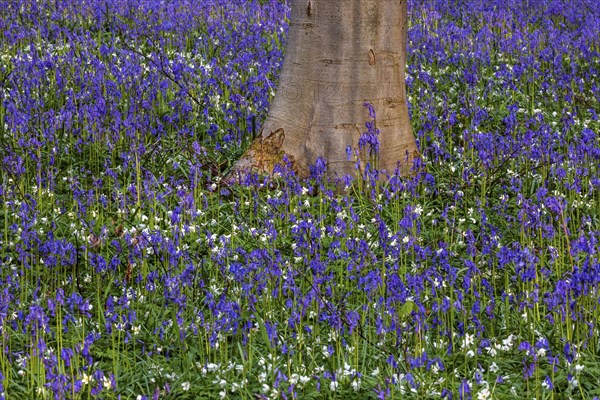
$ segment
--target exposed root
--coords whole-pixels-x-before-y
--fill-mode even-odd
[[[250,172],[256,172],[262,174],[272,174],[274,169],[277,164],[283,165],[286,154],[283,150],[283,145],[285,138],[285,133],[284,129],[280,128],[266,135],[260,134],[254,141],[242,156],[237,161],[225,177],[223,182],[227,185],[240,181],[241,177]],[[294,161],[292,157],[288,155],[287,162],[292,164],[293,168]]]

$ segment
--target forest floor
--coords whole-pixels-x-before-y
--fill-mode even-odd
[[[412,177],[394,177],[375,183],[370,175],[358,176],[340,192],[327,182],[320,167],[304,181],[283,167],[272,177],[249,176],[243,184],[224,186],[220,180],[257,134],[276,90],[285,44],[289,9],[282,0],[48,1],[4,0],[0,9],[0,292],[0,399],[127,399],[300,398],[591,399],[600,397],[600,242],[600,9],[588,0],[410,1],[407,83],[411,117],[423,161]]]

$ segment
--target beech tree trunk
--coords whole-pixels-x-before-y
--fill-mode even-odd
[[[233,169],[238,170],[249,168],[270,173],[274,165],[286,154],[297,173],[302,176],[308,175],[308,167],[320,157],[326,159],[329,178],[341,178],[347,175],[356,175],[356,160],[347,156],[348,145],[358,150],[358,141],[370,116],[364,103],[372,104],[377,114],[376,123],[379,130],[380,151],[376,168],[392,174],[399,165],[401,174],[410,171],[413,159],[418,153],[408,114],[405,83],[407,32],[407,0],[291,0],[291,18],[283,67],[275,98],[260,135]]]

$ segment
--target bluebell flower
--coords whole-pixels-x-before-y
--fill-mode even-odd
[[[471,400],[472,398],[471,392],[471,388],[467,380],[463,379],[459,387],[458,391],[460,400]]]

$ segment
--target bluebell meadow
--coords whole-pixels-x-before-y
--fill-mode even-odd
[[[0,343],[0,399],[197,399],[204,398],[303,399],[307,398],[592,399],[600,397],[600,243],[600,9],[596,0],[410,0],[407,87],[412,122],[422,156],[408,178],[377,171],[377,110],[366,103],[360,148],[347,150],[350,158],[365,155],[372,163],[334,187],[326,178],[327,161],[320,158],[305,181],[296,177],[287,164],[279,166],[273,176],[247,175],[239,185],[223,185],[222,178],[258,133],[274,95],[285,49],[289,9],[283,0],[37,0],[0,0]]]

